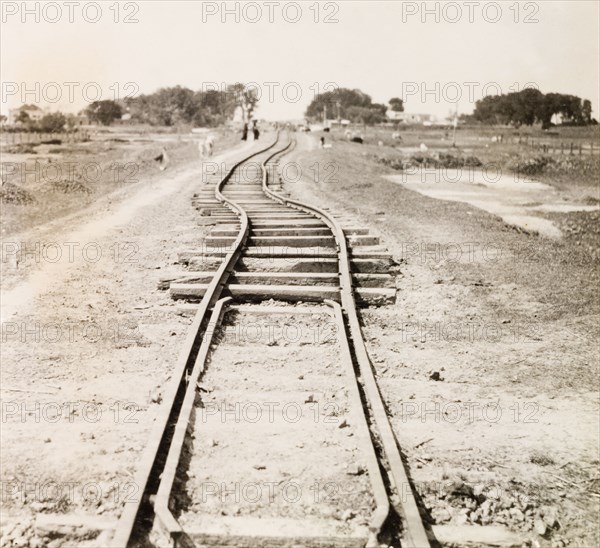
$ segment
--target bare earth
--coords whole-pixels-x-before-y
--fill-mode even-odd
[[[181,167],[172,166],[158,178],[147,179],[102,197],[84,211],[20,234],[17,241],[58,243],[63,251],[60,261],[36,260],[35,255],[17,269],[9,259],[3,265],[3,280],[9,288],[2,293],[2,426],[3,546],[61,546],[65,540],[34,534],[35,516],[44,513],[71,513],[117,517],[123,504],[136,499],[140,493],[132,479],[155,412],[161,400],[161,388],[168,379],[191,319],[179,315],[168,294],[157,290],[159,276],[175,262],[178,248],[199,244],[207,228],[196,226],[196,211],[190,207],[190,198],[204,177],[201,161]],[[210,160],[229,163],[247,153],[247,144]]]
[[[340,213],[348,212],[377,233],[401,264],[396,305],[361,311],[368,348],[390,416],[431,525],[504,524],[530,546],[597,546],[600,542],[597,520],[600,498],[598,471],[598,341],[597,259],[575,249],[567,236],[557,241],[514,229],[492,214],[458,201],[443,201],[409,190],[384,178],[393,173],[369,160],[369,147],[336,141],[332,149],[317,150],[315,136],[302,135],[292,158],[304,168],[301,181],[286,186],[292,195]],[[20,233],[19,239],[60,243],[64,254],[58,262],[29,263],[19,269],[3,261],[2,322],[2,546],[66,546],[70,543],[36,526],[36,517],[51,513],[71,513],[116,519],[123,504],[139,495],[132,478],[152,420],[191,319],[179,314],[167,293],[156,290],[159,277],[175,263],[177,251],[200,243],[208,228],[199,226],[190,199],[202,180],[200,161],[172,166],[158,178],[146,179],[100,198],[83,211]],[[337,165],[336,182],[315,181],[310,164]],[[248,152],[248,144],[212,159],[230,164]],[[77,242],[72,261],[66,252],[68,242]],[[78,547],[95,544],[80,538]]]
[[[385,179],[386,171],[368,160],[376,148],[335,141],[332,149],[315,150],[316,137],[305,135],[293,159],[302,167],[303,180],[287,186],[295,197],[356,215],[364,224],[378,231],[401,265],[396,306],[363,311],[364,330],[381,389],[413,477],[432,524],[502,524],[521,534],[523,544],[547,546],[594,546],[600,542],[597,518],[600,499],[598,471],[598,265],[594,255],[571,239],[558,241],[515,229],[489,213],[458,201],[435,200]],[[315,181],[311,165],[318,161],[322,171],[331,163],[336,166],[335,182]],[[598,188],[587,188],[588,195],[597,195]]]

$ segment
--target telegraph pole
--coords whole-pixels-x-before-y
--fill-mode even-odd
[[[458,103],[457,101],[455,112],[453,124],[453,140],[452,147],[455,148],[456,146],[456,133],[458,121]]]

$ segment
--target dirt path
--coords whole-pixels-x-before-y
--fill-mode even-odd
[[[491,214],[462,203],[434,199],[387,181],[381,167],[369,160],[373,150],[350,143],[337,143],[329,150],[313,150],[317,136],[300,135],[298,149],[290,160],[302,166],[303,179],[286,187],[297,198],[357,216],[361,223],[376,231],[401,264],[396,305],[361,312],[370,355],[397,434],[432,523],[465,527],[472,524],[505,524],[535,546],[593,546],[600,540],[597,524],[599,481],[596,472],[598,460],[597,334],[598,306],[596,297],[597,265],[588,256],[562,242],[516,231]],[[315,160],[323,173],[316,183],[313,176]],[[333,180],[324,175],[332,165],[336,168]],[[466,539],[468,529],[460,530]]]
[[[117,517],[123,504],[139,496],[139,488],[131,481],[154,414],[161,401],[161,388],[169,377],[190,320],[178,314],[168,295],[157,290],[158,277],[176,261],[177,250],[198,243],[206,227],[196,225],[197,212],[191,207],[190,196],[202,184],[204,167],[198,161],[196,166],[166,170],[160,181],[143,181],[100,199],[87,210],[37,228],[13,241],[39,241],[41,246],[52,244],[63,253],[57,261],[42,253],[28,257],[26,267],[3,273],[13,286],[2,292],[2,427],[3,545],[60,546],[66,541],[35,528],[35,518],[47,513],[79,513],[96,519]],[[255,145],[244,145],[210,159],[217,164],[229,165]]]
[[[256,539],[288,535],[318,537],[367,539],[373,503],[364,447],[348,387],[352,381],[340,361],[341,351],[333,323],[324,306],[319,313],[301,314],[302,306],[289,306],[289,315],[229,313],[216,338],[220,341],[211,355],[202,383],[191,437],[183,501],[184,508],[180,520],[185,529],[199,530],[206,534],[233,534],[246,528]]]
[[[517,232],[492,215],[464,204],[432,199],[385,180],[381,166],[371,163],[364,150],[350,144],[321,151],[313,136],[302,136],[294,158],[304,170],[303,180],[288,187],[292,194],[317,205],[351,213],[377,233],[402,264],[397,305],[361,312],[370,354],[397,433],[432,524],[505,524],[535,546],[594,546],[600,541],[595,522],[598,508],[597,447],[597,309],[595,263],[587,263],[564,244]],[[154,413],[191,319],[179,315],[168,295],[156,290],[158,280],[175,261],[177,251],[199,243],[204,233],[189,200],[203,178],[200,164],[195,169],[167,170],[160,182],[140,183],[101,199],[85,211],[13,239],[57,244],[62,258],[28,256],[25,269],[3,266],[2,321],[2,442],[3,542],[19,546],[61,546],[65,541],[35,527],[37,518],[48,513],[77,513],[97,519],[117,517],[123,504],[140,494],[132,479]],[[321,182],[328,166],[337,167],[337,183]],[[214,162],[242,156],[239,148]],[[314,179],[314,160],[320,162],[321,178]]]

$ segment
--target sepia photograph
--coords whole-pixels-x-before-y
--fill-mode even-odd
[[[600,0],[133,0],[0,0],[0,548],[597,548],[600,543]]]

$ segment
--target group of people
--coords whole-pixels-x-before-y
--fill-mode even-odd
[[[252,128],[253,138],[256,142],[259,138],[260,134],[260,132],[257,126],[257,120],[253,120],[252,124]],[[248,132],[249,130],[248,123],[244,123],[243,131],[241,140],[246,141],[248,138]]]
[[[214,143],[214,136],[211,134],[209,134],[204,141],[200,141],[198,144],[198,148],[199,152],[201,158],[211,157],[213,153]],[[248,123],[244,123],[242,136],[242,140],[244,141],[248,140],[248,134],[251,129],[253,136],[253,138],[256,142],[259,138],[260,132],[257,125],[257,120],[252,120],[252,126],[250,129]],[[156,158],[157,161],[162,161],[162,154],[160,159]]]
[[[200,141],[198,144],[198,148],[199,152],[201,158],[211,157],[213,153],[214,143],[214,136],[211,134],[209,134],[204,141]],[[252,120],[252,126],[250,129],[248,123],[244,123],[242,136],[242,140],[244,141],[248,140],[248,134],[251,129],[253,136],[253,138],[256,142],[259,138],[260,134],[257,124],[257,120]],[[158,157],[156,161],[159,161]],[[162,162],[162,157],[160,159]]]

